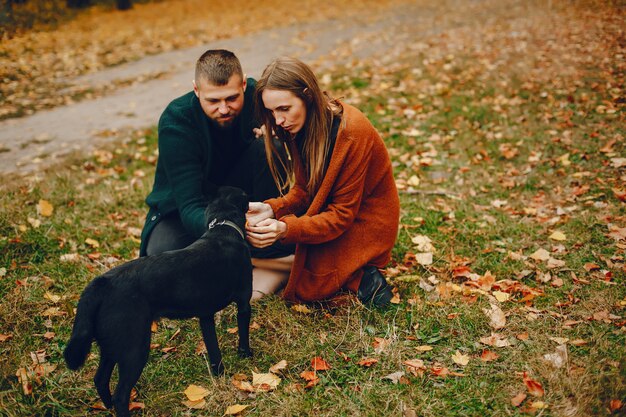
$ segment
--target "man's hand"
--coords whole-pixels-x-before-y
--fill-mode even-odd
[[[287,226],[284,222],[273,219],[265,219],[257,224],[256,226],[246,226],[247,234],[247,239],[253,247],[262,248],[269,246],[284,236],[287,230]]]
[[[270,205],[265,203],[259,202],[249,202],[249,208],[246,214],[247,225],[251,226],[255,226],[262,221],[268,219],[272,219],[275,217],[272,209]]]

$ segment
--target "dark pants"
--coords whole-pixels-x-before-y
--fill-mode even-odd
[[[261,201],[278,196],[278,191],[266,161],[263,141],[257,139],[244,151],[239,159],[229,172],[221,185],[233,186],[243,189],[248,195],[251,201]],[[147,255],[159,254],[166,251],[184,248],[196,240],[192,235],[187,232],[183,225],[178,212],[174,212],[162,218],[149,235],[146,247]],[[253,258],[278,258],[293,254],[295,250],[295,245],[283,245],[277,242],[271,246],[261,249],[250,247]]]

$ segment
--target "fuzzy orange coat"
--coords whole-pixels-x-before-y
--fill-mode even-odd
[[[389,156],[382,139],[366,117],[358,109],[343,103],[343,114],[335,145],[326,174],[316,195],[311,199],[306,191],[306,175],[295,143],[289,143],[290,153],[294,162],[295,183],[285,196],[265,201],[272,207],[276,218],[286,223],[287,231],[282,240],[283,243],[296,243],[295,257],[289,279],[283,294],[284,299],[296,302],[307,302],[328,299],[342,289],[357,291],[362,275],[362,268],[367,265],[382,267],[389,262],[398,231],[399,219],[399,200]]]

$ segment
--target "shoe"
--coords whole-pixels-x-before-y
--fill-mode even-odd
[[[376,267],[372,266],[367,266],[363,268],[363,275],[357,294],[357,296],[363,304],[370,303],[370,302],[377,307],[386,307],[390,302],[393,296],[391,290],[384,277]]]

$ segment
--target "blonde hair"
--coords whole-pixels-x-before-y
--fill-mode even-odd
[[[284,144],[292,138],[289,132],[276,125],[273,115],[263,105],[262,94],[266,89],[288,91],[303,101],[306,107],[306,119],[301,131],[302,139],[302,159],[308,180],[306,187],[309,195],[313,196],[320,186],[324,175],[325,163],[329,150],[329,142],[328,138],[332,122],[333,114],[339,114],[340,104],[321,91],[316,77],[310,68],[298,59],[287,57],[282,57],[274,60],[266,67],[261,77],[257,82],[255,93],[256,106],[259,121],[265,126],[265,146],[267,159],[273,178],[282,194],[293,183],[294,171],[291,159],[282,156],[282,152],[278,150],[272,138],[272,132]]]

